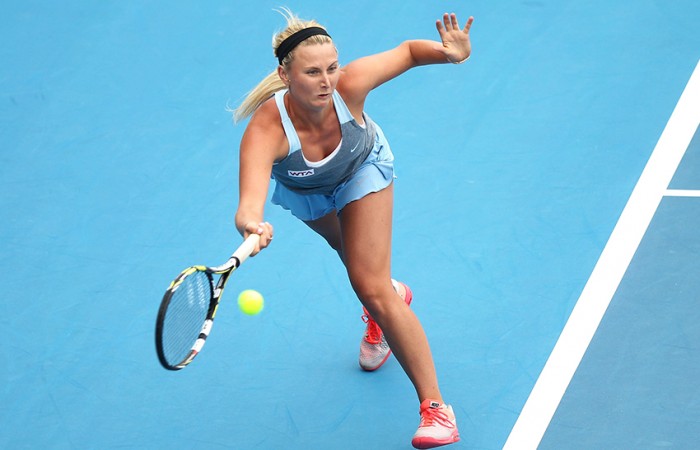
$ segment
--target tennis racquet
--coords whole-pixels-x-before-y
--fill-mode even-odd
[[[211,330],[222,293],[229,277],[250,255],[255,248],[260,238],[258,234],[251,234],[223,265],[214,267],[192,266],[183,271],[172,281],[163,298],[157,315],[155,338],[158,358],[163,367],[169,370],[180,370],[187,366],[201,350]],[[214,275],[220,275],[215,285]]]

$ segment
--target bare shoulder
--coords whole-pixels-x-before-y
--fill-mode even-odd
[[[343,99],[353,116],[357,119],[361,117],[364,109],[364,104],[369,91],[366,83],[362,78],[362,71],[352,64],[348,66],[341,68],[341,75],[336,89]]]
[[[259,156],[266,155],[276,161],[283,159],[287,155],[288,149],[288,143],[281,122],[281,117],[276,105],[274,98],[271,97],[260,106],[251,117],[250,121],[245,130],[241,143],[241,153],[250,151]]]

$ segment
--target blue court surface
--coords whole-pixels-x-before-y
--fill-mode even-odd
[[[237,201],[237,149],[245,124],[233,125],[227,107],[235,107],[249,89],[276,67],[269,41],[285,22],[273,9],[282,6],[327,25],[344,62],[393,47],[408,38],[438,38],[433,23],[446,11],[455,11],[462,22],[474,14],[472,57],[466,65],[419,67],[373,92],[366,111],[383,127],[396,156],[393,272],[414,290],[414,307],[429,337],[444,397],[455,408],[462,438],[454,449],[694,449],[700,439],[700,310],[698,306],[700,238],[700,1],[653,1],[369,2],[323,1],[94,2],[4,1],[0,9],[0,267],[2,290],[0,322],[5,352],[0,368],[0,449],[406,449],[419,420],[417,398],[395,358],[375,373],[363,373],[357,364],[363,314],[336,255],[314,234],[280,208],[269,204],[265,217],[276,229],[274,245],[242,266],[229,283],[207,346],[190,368],[177,372],[163,371],[155,357],[154,326],[159,302],[171,279],[187,265],[222,263],[241,240],[232,223]],[[267,300],[263,314],[243,317],[234,302],[238,291],[249,288],[260,290]]]

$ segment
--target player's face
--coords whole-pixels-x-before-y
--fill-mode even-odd
[[[331,43],[300,46],[295,49],[294,58],[286,74],[288,79],[290,92],[296,99],[313,107],[324,107],[330,103],[332,94],[338,83],[340,73],[336,47]]]

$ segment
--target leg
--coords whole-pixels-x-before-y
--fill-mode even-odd
[[[305,221],[304,223],[310,228],[326,240],[329,245],[337,252],[342,260],[343,258],[342,253],[340,224],[336,212],[334,211],[318,219],[311,221]]]
[[[442,402],[432,357],[427,339],[420,323],[415,315],[396,292],[391,283],[391,242],[392,228],[393,184],[383,190],[366,196],[345,206],[340,216],[343,260],[347,269],[352,286],[365,307],[382,329],[392,351],[414,385],[420,401],[427,399]]]

